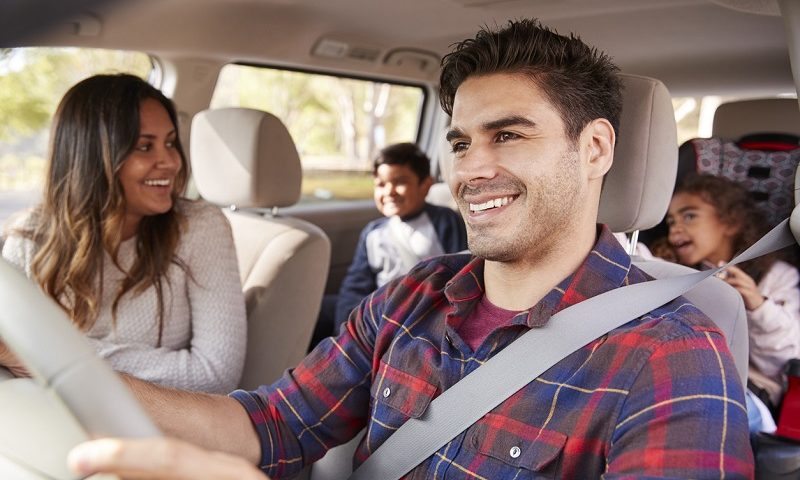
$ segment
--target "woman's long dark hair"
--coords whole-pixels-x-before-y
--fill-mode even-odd
[[[34,210],[32,226],[25,234],[35,242],[36,250],[31,266],[33,276],[44,291],[61,305],[80,329],[89,330],[98,316],[103,286],[102,276],[104,252],[108,252],[112,260],[125,274],[112,304],[112,316],[115,322],[119,300],[128,292],[140,293],[152,285],[156,288],[159,312],[159,345],[164,321],[163,278],[172,263],[187,268],[175,257],[184,218],[176,208],[178,198],[183,195],[188,177],[188,165],[178,135],[174,141],[181,160],[181,168],[176,177],[172,194],[173,206],[167,213],[143,217],[138,227],[135,263],[128,269],[121,268],[117,257],[122,238],[126,202],[118,175],[124,161],[134,148],[140,134],[140,106],[145,99],[154,99],[164,107],[177,131],[177,116],[174,104],[157,89],[138,77],[126,74],[92,76],[76,84],[65,94],[55,114],[51,135],[48,166],[43,202]]]

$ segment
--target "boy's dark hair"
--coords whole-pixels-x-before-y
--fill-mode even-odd
[[[417,176],[420,181],[424,180],[430,176],[430,161],[426,154],[414,143],[398,143],[383,148],[375,160],[373,166],[373,175],[376,175],[379,166],[384,164],[393,165],[407,165]]]
[[[568,37],[557,34],[534,19],[510,21],[505,28],[494,32],[484,26],[475,37],[455,44],[454,50],[443,58],[440,79],[440,103],[446,114],[451,115],[455,95],[459,86],[469,77],[499,73],[519,73],[528,76],[543,92],[554,107],[559,111],[564,122],[568,138],[576,141],[583,128],[591,121],[598,118],[606,118],[618,134],[621,107],[621,82],[617,74],[619,70],[607,55],[586,44],[573,34]]]

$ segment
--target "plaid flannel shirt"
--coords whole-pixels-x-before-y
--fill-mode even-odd
[[[753,468],[742,385],[722,334],[704,314],[681,297],[615,330],[571,354],[487,414],[406,475],[410,479],[653,478],[752,478]],[[366,433],[356,452],[353,465],[358,466],[409,418],[422,415],[430,401],[529,329],[543,326],[557,311],[618,286],[649,280],[637,269],[606,227],[601,227],[596,245],[580,267],[533,307],[514,318],[512,325],[496,329],[474,353],[457,334],[457,328],[483,295],[483,260],[463,255],[449,255],[421,263],[406,276],[389,283],[366,298],[352,314],[338,337],[326,339],[297,367],[274,384],[251,392],[237,391],[230,394],[246,408],[261,440],[263,472],[275,477],[290,476],[366,427]]]

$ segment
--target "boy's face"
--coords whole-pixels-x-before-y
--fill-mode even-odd
[[[429,189],[432,183],[431,176],[421,180],[408,165],[398,165],[382,164],[378,168],[374,178],[374,200],[379,211],[387,217],[395,215],[405,217],[415,214],[422,209]]]

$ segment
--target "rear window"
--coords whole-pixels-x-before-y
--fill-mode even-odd
[[[13,213],[39,202],[44,179],[45,161],[51,120],[60,99],[69,88],[79,81],[94,74],[124,72],[134,74],[146,79],[153,75],[154,65],[149,55],[138,52],[75,48],[0,48],[0,225]]]
[[[373,183],[371,163],[378,150],[389,144],[400,142],[415,142],[418,135],[425,96],[424,87],[249,65],[231,64],[222,68],[211,102],[211,108],[238,106],[257,109],[269,112],[281,119],[291,134],[299,152],[303,168],[302,202],[372,198]]]

